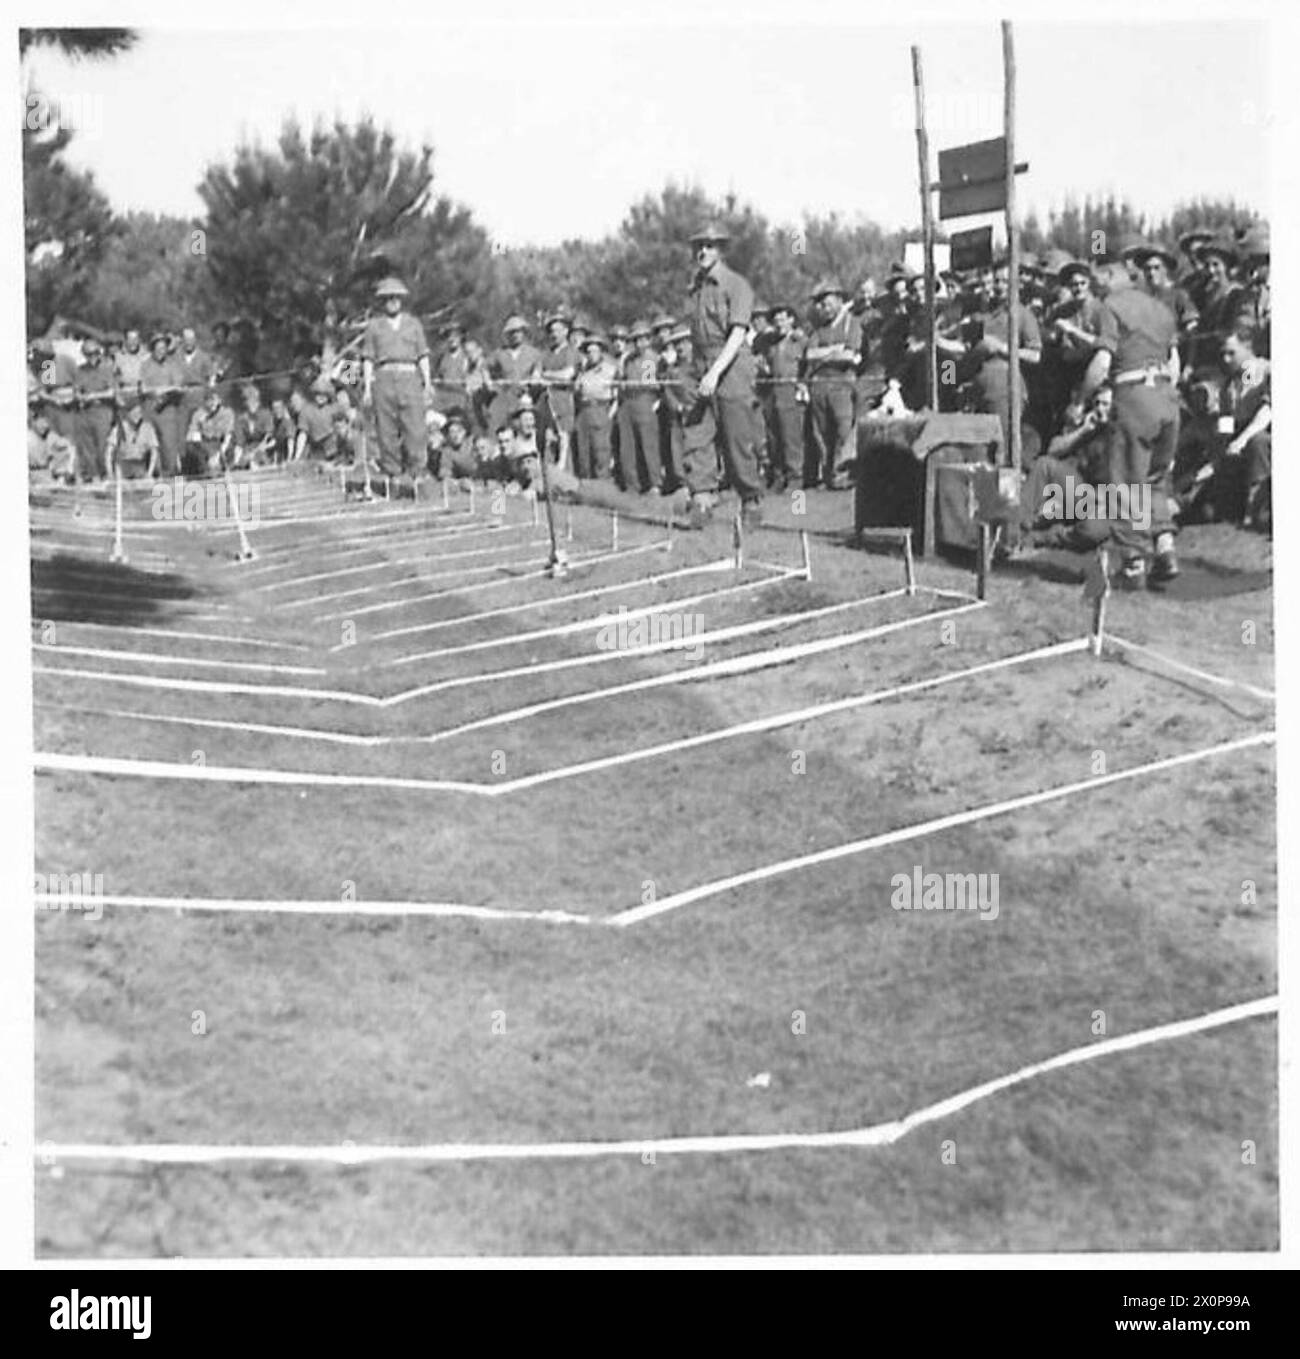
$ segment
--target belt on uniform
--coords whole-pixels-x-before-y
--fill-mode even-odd
[[[410,361],[388,360],[383,361],[379,361],[376,366],[379,369],[393,369],[413,372],[418,370],[418,364]]]
[[[1131,370],[1115,375],[1112,380],[1112,385],[1129,385],[1139,383],[1149,386],[1153,386],[1158,382],[1171,383],[1172,379],[1167,371],[1160,367],[1151,366],[1143,369]]]

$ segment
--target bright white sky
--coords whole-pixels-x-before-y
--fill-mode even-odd
[[[185,10],[121,14],[145,29],[137,51],[102,65],[71,65],[42,50],[29,61],[39,86],[81,109],[87,126],[74,143],[72,160],[92,169],[115,206],[191,215],[201,210],[194,187],[206,163],[227,158],[242,137],[272,141],[286,115],[353,119],[367,110],[412,144],[433,141],[437,190],[468,204],[485,227],[509,245],[596,236],[616,227],[632,200],[673,178],[718,193],[731,189],[778,222],[797,222],[805,212],[865,214],[887,226],[914,225],[918,216],[909,45],[922,46],[934,149],[1000,134],[1003,67],[997,18],[964,6],[966,25],[912,19],[898,28],[881,26],[897,9],[751,1],[712,20],[716,7],[649,1],[626,10],[610,1],[537,0],[510,23],[492,22],[490,3],[457,4],[454,22],[433,26],[436,6],[415,11],[424,27],[260,32],[235,26],[268,21],[223,4],[218,32],[168,30]],[[1020,188],[1023,206],[1058,205],[1068,193],[1116,191],[1156,214],[1198,194],[1232,195],[1268,211],[1268,28],[1239,5],[1232,19],[1182,21],[1197,5],[1165,6],[1178,22],[1134,24],[1135,4],[1109,9],[1095,0],[1084,23],[1017,21],[1019,159],[1031,162]],[[324,7],[315,22],[354,23],[364,9]],[[277,10],[275,22],[292,24],[301,9]]]

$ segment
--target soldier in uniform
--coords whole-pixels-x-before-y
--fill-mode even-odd
[[[193,414],[187,433],[186,448],[182,462],[182,473],[187,476],[202,476],[219,472],[230,452],[234,435],[234,416],[215,387],[208,387],[203,394],[203,405]]]
[[[494,393],[489,413],[489,423],[495,429],[510,419],[527,387],[538,379],[541,369],[541,354],[525,339],[527,324],[521,316],[511,315],[503,326],[503,343],[492,355],[488,365]]]
[[[93,336],[85,339],[82,345],[84,361],[75,372],[73,384],[77,407],[75,440],[78,453],[78,475],[80,480],[103,479],[107,469],[105,450],[109,434],[115,421],[117,401],[116,377],[111,365],[104,359],[101,342]]]
[[[157,431],[159,446],[158,470],[161,476],[168,477],[178,474],[186,432],[182,403],[182,378],[172,357],[168,352],[168,336],[159,330],[150,337],[150,353],[141,366],[140,380],[146,415]]]
[[[1220,413],[1231,423],[1232,431],[1224,449],[1225,459],[1240,460],[1244,484],[1244,527],[1271,527],[1271,367],[1268,359],[1257,356],[1255,349],[1257,341],[1253,328],[1244,324],[1225,337],[1221,358],[1227,375],[1220,398]]]
[[[1152,246],[1138,256],[1147,290],[1173,312],[1177,325],[1180,344],[1180,356],[1185,367],[1191,356],[1193,338],[1199,322],[1199,312],[1186,289],[1173,281],[1178,261],[1172,253],[1157,246]]]
[[[1178,277],[1178,282],[1186,291],[1199,312],[1208,278],[1202,253],[1203,246],[1214,239],[1214,232],[1201,228],[1182,233],[1178,241],[1179,247],[1188,260],[1188,268]]]
[[[807,393],[800,385],[806,346],[804,338],[796,329],[796,315],[792,304],[781,302],[773,306],[774,333],[765,353],[766,367],[770,383],[767,410],[773,471],[772,488],[781,491],[802,486],[804,477],[805,446],[804,437],[804,402],[799,398]]]
[[[1113,521],[1108,532],[1123,556],[1122,578],[1126,585],[1140,589],[1147,577],[1147,556],[1155,538],[1151,579],[1167,581],[1179,573],[1167,508],[1169,483],[1177,445],[1179,423],[1177,333],[1173,312],[1142,288],[1134,286],[1124,263],[1100,265],[1096,281],[1104,293],[1097,350],[1089,364],[1082,394],[1086,402],[1103,382],[1109,381],[1114,390],[1113,416],[1115,434],[1110,443],[1106,481],[1113,486],[1150,487],[1151,517],[1147,528],[1130,521]]]
[[[1067,294],[1066,298],[1052,306],[1046,314],[1046,333],[1043,354],[1044,379],[1051,410],[1045,437],[1050,440],[1067,406],[1075,402],[1089,362],[1095,350],[1101,322],[1101,301],[1092,290],[1092,271],[1084,261],[1069,259],[1060,266],[1056,278]]]
[[[467,382],[469,364],[465,349],[463,327],[457,322],[451,321],[442,329],[446,347],[438,361],[435,384],[435,407],[445,414],[453,408],[460,409],[467,400]]]
[[[125,332],[122,346],[114,356],[113,362],[118,388],[124,394],[138,393],[141,380],[141,368],[147,355],[142,346],[140,330],[132,328]]]
[[[658,398],[659,359],[652,346],[652,329],[647,321],[637,320],[627,333],[635,349],[624,362],[620,409],[624,424],[618,455],[620,478],[624,491],[640,492],[642,488],[640,466],[644,466],[647,488],[652,495],[660,495],[663,485],[658,414],[656,409]]]
[[[666,474],[674,489],[686,485],[683,458],[685,435],[684,421],[698,400],[690,326],[684,322],[672,328],[667,337],[668,346],[660,366],[661,389],[660,404],[661,423],[665,433],[664,456]]]
[[[180,344],[173,358],[183,390],[181,401],[181,418],[182,428],[188,430],[195,412],[204,406],[206,389],[216,380],[216,366],[211,356],[198,346],[196,331],[187,325],[181,331]]]
[[[1240,252],[1247,271],[1247,282],[1243,290],[1244,296],[1239,312],[1239,323],[1249,324],[1255,335],[1255,352],[1261,358],[1268,358],[1271,352],[1270,242],[1268,227],[1256,226],[1249,230],[1240,242]]]
[[[703,527],[715,509],[718,478],[717,452],[721,454],[728,480],[741,499],[743,521],[752,526],[761,523],[763,486],[757,455],[755,368],[747,337],[752,318],[753,290],[747,280],[726,265],[721,255],[730,235],[718,224],[710,223],[696,230],[690,238],[697,266],[690,290],[690,321],[699,399],[687,418],[683,456],[685,478],[690,491],[692,524]]]
[[[546,430],[556,434],[558,465],[568,468],[571,464],[575,416],[573,383],[581,362],[581,354],[571,342],[569,314],[560,307],[544,319],[550,345],[541,357],[541,375],[546,385]]]
[[[137,395],[126,397],[122,418],[110,430],[105,448],[105,453],[110,477],[118,472],[125,481],[157,474],[159,447],[156,429],[144,418],[144,401]]]
[[[1239,258],[1236,248],[1224,239],[1217,237],[1203,244],[1200,251],[1206,274],[1198,306],[1200,314],[1196,337],[1192,347],[1192,367],[1197,378],[1216,382],[1220,372],[1219,364],[1223,343],[1227,335],[1238,323],[1245,299],[1242,290],[1232,278],[1232,270],[1236,267]]]
[[[812,294],[819,318],[804,348],[802,374],[810,389],[809,422],[821,463],[821,475],[828,490],[847,490],[850,484],[840,469],[854,458],[854,381],[862,343],[861,324],[846,303],[843,288],[834,280],[823,280]]]
[[[607,473],[611,457],[611,409],[616,393],[617,369],[607,353],[607,341],[599,334],[589,334],[584,349],[584,363],[575,380],[575,473],[581,479],[602,479]]]
[[[430,356],[423,328],[415,317],[403,311],[403,301],[410,292],[399,279],[392,277],[383,280],[375,290],[386,314],[368,321],[362,340],[362,380],[363,404],[374,408],[379,449],[378,463],[385,476],[419,475],[427,461],[426,403],[432,392]]]

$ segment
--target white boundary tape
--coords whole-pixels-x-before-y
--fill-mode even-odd
[[[968,824],[1148,774],[1165,771],[1188,763],[1275,742],[1277,733],[1271,731],[1242,738],[1125,769],[933,819],[764,866],[720,879],[626,910],[608,918],[610,925],[625,927],[756,882]]]
[[[476,520],[448,527],[438,525],[424,526],[393,532],[350,546],[346,537],[329,537],[322,543],[318,541],[305,545],[305,549],[318,556],[327,548],[330,561],[337,562],[367,554],[381,554],[397,544],[408,546],[421,540],[453,543],[501,531],[502,525],[484,525]],[[274,585],[267,578],[278,572],[292,569],[300,564],[281,550],[274,559],[241,574],[241,579],[249,583]],[[531,527],[520,524],[504,526],[510,528]]]
[[[354,619],[376,613],[405,608],[454,595],[459,596],[506,587],[525,581],[545,579],[550,568],[543,566],[539,568],[503,575],[499,578],[459,585],[408,597],[320,615],[313,615],[310,621],[316,623]],[[570,569],[593,566],[603,562],[663,550],[662,542],[651,542],[614,552],[602,551],[571,556],[568,563]],[[429,583],[440,580],[464,580],[468,577],[506,571],[513,566],[528,565],[526,561],[516,563],[502,562],[486,566],[440,573],[435,575],[411,577],[404,581],[390,582],[390,586]]]
[[[1121,638],[1109,632],[1105,634],[1105,642],[1126,650],[1148,656],[1173,669],[1224,687],[1235,688],[1270,702],[1276,702],[1276,695],[1274,691],[1256,687],[1241,681],[1220,676],[1196,668],[1178,661],[1150,648]]]
[[[761,1151],[891,1146],[918,1128],[950,1117],[994,1095],[1034,1079],[1078,1064],[1278,1013],[1280,999],[1274,994],[1199,1015],[1117,1036],[1062,1052],[915,1110],[901,1119],[856,1128],[823,1132],[678,1136],[632,1139],[522,1143],[439,1143],[418,1145],[206,1144],[95,1144],[43,1142],[38,1149],[42,1162],[97,1161],[167,1164],[206,1164],[240,1162],[299,1162],[348,1165],[403,1161],[423,1163],[516,1160],[581,1160],[613,1156],[732,1154]]]
[[[547,542],[546,538],[536,537],[521,543],[508,542],[443,553],[424,553],[409,557],[392,557],[376,562],[272,582],[259,582],[254,588],[260,590],[288,591],[302,586],[336,578],[432,562],[463,560],[537,546]],[[533,526],[529,524],[488,530],[495,534],[513,533],[516,527],[533,531]],[[285,607],[298,603],[311,601],[294,600],[285,602]],[[383,586],[366,586],[367,591]]]
[[[51,654],[62,654],[104,659],[111,659],[161,665],[180,665],[266,672],[277,674],[320,675],[327,673],[324,668],[286,665],[278,662],[248,662],[102,648],[90,648],[61,643],[55,644],[33,643],[33,651]]]
[[[115,636],[127,635],[154,636],[179,639],[218,642],[224,645],[242,645],[270,649],[306,652],[314,649],[304,644],[214,633],[174,629],[143,627],[129,625],[121,626],[99,622],[61,619],[55,620],[33,618],[33,626],[52,621],[58,629],[92,628],[111,631]]]
[[[474,790],[492,797],[563,778],[745,735],[757,734],[847,711],[1028,662],[1069,654],[1087,648],[1088,639],[1076,639],[890,688],[787,711],[728,727],[504,782],[474,785]],[[462,728],[425,735],[369,735],[180,715],[116,709],[99,709],[70,704],[37,701],[35,706],[93,716],[225,730],[370,748],[424,744],[464,732]],[[619,685],[615,692],[625,693],[637,686]],[[600,696],[604,691],[580,695],[587,699]],[[501,714],[493,723],[515,714]]]
[[[920,615],[867,629],[790,646],[781,645],[680,670],[527,705],[430,734],[407,738],[391,738],[394,743],[401,741],[433,743],[491,727],[510,724],[551,711],[657,687],[745,673],[791,663],[809,655],[840,649],[915,626],[921,623],[987,607],[986,602],[976,601],[959,607]],[[352,737],[309,729],[272,726],[266,733],[356,744]],[[216,691],[300,696],[300,690],[285,691],[271,686],[215,686]],[[168,682],[158,677],[139,677],[145,687],[199,686],[202,691],[211,691],[214,682],[196,681]],[[184,723],[190,720],[183,715],[152,715],[106,710],[101,716],[136,716],[142,719]],[[104,672],[33,667],[33,674],[76,675],[103,678]],[[200,725],[237,730],[261,731],[261,727],[215,719],[204,719]],[[904,595],[902,589],[884,592],[842,605],[828,606],[831,610]],[[130,683],[136,677],[108,674],[107,679]],[[371,706],[383,706],[384,700],[364,697]],[[321,691],[306,691],[321,698]],[[37,706],[72,706],[41,703]]]
[[[551,595],[524,602],[408,626],[372,635],[366,639],[368,644],[476,623],[482,620],[516,614],[624,591],[629,591],[664,582],[717,571],[720,560],[729,568],[731,559],[727,558],[613,584]],[[343,649],[336,645],[331,651]]]

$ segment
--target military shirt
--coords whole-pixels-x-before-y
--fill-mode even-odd
[[[732,329],[739,327],[747,332],[751,323],[754,298],[752,287],[745,278],[720,261],[708,271],[697,271],[690,290],[689,315],[697,375],[702,376],[720,355]],[[753,354],[747,343],[742,345],[734,360],[718,384],[717,394],[721,396],[741,396],[752,393],[755,373]]]
[[[362,358],[381,370],[386,364],[401,363],[413,365],[430,354],[422,325],[413,315],[403,312],[396,319],[396,323],[386,316],[372,317],[364,330],[361,348]]]
[[[76,394],[86,405],[111,405],[116,395],[116,381],[113,366],[102,360],[97,364],[82,364],[77,368],[73,378],[73,387]]]
[[[1177,337],[1177,325],[1173,312],[1149,293],[1135,287],[1112,292],[1103,302],[1098,347],[1112,353],[1112,376],[1153,367],[1161,368],[1166,364]]]
[[[652,351],[645,354],[633,353],[624,361],[622,399],[627,402],[635,401],[642,405],[652,403],[658,392],[657,383],[659,364],[658,356]]]
[[[821,323],[813,329],[805,347],[804,366],[810,376],[851,378],[856,373],[862,342],[862,324],[850,309],[844,309],[833,321]],[[850,358],[828,358],[814,359],[807,356],[806,350],[829,347],[839,345],[847,346],[854,356]]]
[[[578,406],[607,405],[613,401],[615,394],[615,382],[618,376],[616,365],[611,358],[603,358],[595,365],[582,368],[575,379],[575,395]]]
[[[138,388],[141,380],[141,373],[144,362],[149,356],[142,347],[132,354],[124,349],[114,356],[113,365],[119,386],[128,389]]]

